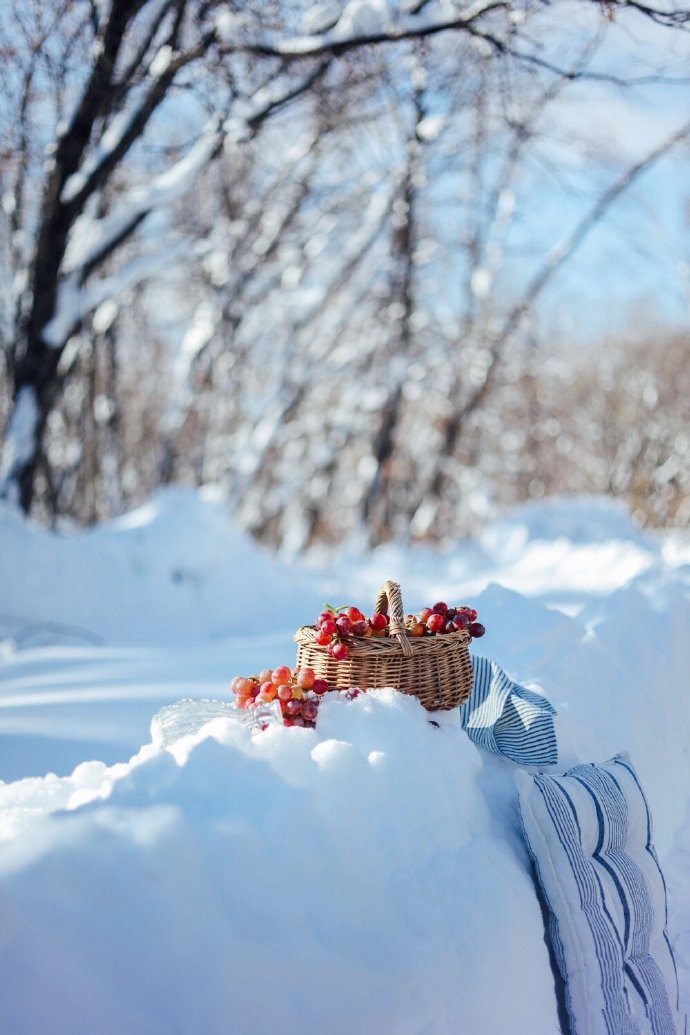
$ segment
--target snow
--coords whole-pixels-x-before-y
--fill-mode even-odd
[[[432,141],[436,140],[442,131],[448,118],[442,114],[425,116],[416,126],[416,133],[418,138],[425,141]]]
[[[432,5],[424,5],[424,11],[402,12],[388,0],[348,0],[332,28],[328,28],[330,20],[316,18],[312,27],[308,18],[303,26],[307,29],[308,34],[272,40],[268,42],[257,41],[260,45],[269,46],[278,54],[288,56],[307,55],[320,52],[324,49],[383,38],[392,40],[411,35],[432,33],[460,25],[469,25],[477,21],[496,7],[495,0],[480,0],[462,9],[454,3],[443,0]],[[318,24],[326,24],[326,29],[318,31]]]
[[[39,409],[34,387],[29,385],[21,388],[17,395],[7,430],[4,437],[0,459],[0,497],[12,485],[15,473],[32,457],[39,419]]]
[[[332,38],[338,40],[345,40],[365,36],[376,36],[386,31],[389,27],[391,16],[394,12],[387,0],[349,0],[332,31]]]
[[[558,709],[557,729],[563,766],[628,750],[644,782],[655,819],[655,837],[669,892],[669,924],[687,1008],[690,979],[690,705],[689,700],[690,540],[680,531],[654,537],[635,528],[625,510],[599,499],[555,500],[520,508],[444,554],[391,546],[362,557],[353,551],[320,568],[277,561],[232,526],[222,495],[210,488],[198,492],[172,488],[126,516],[99,528],[56,535],[25,522],[8,506],[0,512],[0,786],[0,1000],[5,1028],[14,1033],[243,1032],[435,1035],[458,1029],[477,1035],[548,1035],[559,1030],[541,916],[517,822],[512,765],[477,750],[450,713],[434,728],[417,702],[388,689],[350,701],[336,694],[324,699],[316,731],[271,727],[261,734],[221,717],[168,749],[149,730],[158,708],[183,698],[228,699],[228,678],[294,658],[292,632],[327,600],[371,605],[383,578],[397,577],[409,608],[444,597],[474,604],[488,629],[480,648],[524,684],[541,687]]]
[[[65,205],[73,201],[86,185],[91,177],[103,162],[120,144],[138,114],[126,109],[117,113],[101,135],[97,145],[89,155],[80,169],[68,178],[60,194],[60,202]]]

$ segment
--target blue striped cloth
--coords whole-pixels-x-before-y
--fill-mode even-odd
[[[653,844],[650,811],[636,772],[625,755],[618,755],[602,765],[579,765],[562,776],[532,775],[523,770],[516,772],[520,811],[526,843],[534,862],[538,888],[547,907],[547,933],[564,988],[564,1003],[571,1035],[678,1035],[683,1029],[679,1012],[677,971],[667,933],[666,889]]]
[[[557,712],[545,697],[516,683],[508,677],[501,667],[489,659],[472,655],[474,682],[472,695],[460,708],[461,725],[473,742],[492,753],[506,757],[522,765],[555,765],[558,759],[557,744],[553,717]]]

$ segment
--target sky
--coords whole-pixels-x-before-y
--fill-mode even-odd
[[[685,140],[648,170],[613,204],[601,225],[594,228],[542,298],[542,315],[557,333],[579,339],[595,337],[649,321],[687,327],[690,310],[690,191],[688,187],[690,144]],[[593,198],[615,180],[622,169],[633,164],[688,121],[690,110],[690,34],[665,30],[639,18],[611,26],[593,69],[608,70],[626,78],[647,76],[660,68],[671,83],[646,83],[625,87],[599,82],[578,82],[565,91],[551,112],[552,128],[564,139],[579,142],[567,150],[572,180]],[[547,238],[550,218],[573,223],[582,209],[579,198],[557,191],[544,197],[544,234]]]

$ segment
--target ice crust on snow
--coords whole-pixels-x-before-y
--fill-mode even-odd
[[[670,930],[687,1011],[690,970],[690,790],[684,777],[690,760],[690,642],[690,553],[682,534],[652,536],[637,529],[622,509],[602,500],[558,500],[522,507],[444,555],[392,546],[360,557],[353,551],[326,571],[278,562],[233,529],[220,492],[173,489],[119,520],[93,530],[57,536],[24,522],[10,507],[0,509],[0,612],[5,639],[0,665],[0,1004],[8,1031],[148,1033],[153,1030],[244,1032],[440,1035],[458,1026],[474,1035],[558,1032],[553,983],[544,945],[542,922],[517,821],[512,764],[480,753],[460,730],[455,712],[432,728],[417,702],[389,690],[350,701],[335,695],[324,702],[316,731],[274,727],[258,734],[222,716],[169,745],[148,733],[152,716],[162,706],[186,697],[228,699],[228,679],[294,659],[293,628],[314,616],[326,599],[371,604],[384,577],[398,577],[408,609],[446,597],[475,605],[488,629],[480,649],[521,683],[542,688],[555,705],[562,766],[628,751],[641,776],[655,820],[655,840],[668,885]]]

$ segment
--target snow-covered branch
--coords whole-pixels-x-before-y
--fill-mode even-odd
[[[453,30],[466,29],[481,18],[497,11],[504,11],[510,8],[509,0],[478,0],[464,9],[444,0],[421,10],[414,11],[397,10],[385,0],[349,0],[333,27],[321,33],[281,38],[256,38],[243,44],[243,49],[260,55],[287,58],[300,58],[328,54],[341,54],[347,51],[375,44],[383,44],[430,36]]]
[[[81,210],[87,200],[105,181],[113,170],[120,163],[131,147],[141,136],[151,116],[162,102],[179,71],[202,56],[213,41],[213,36],[208,34],[190,50],[175,55],[169,43],[158,50],[151,71],[156,72],[143,94],[142,99],[131,110],[125,109],[116,114],[80,168],[71,174],[64,184],[60,196],[61,203]]]

